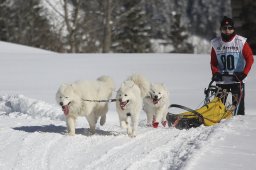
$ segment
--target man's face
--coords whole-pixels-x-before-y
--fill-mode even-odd
[[[221,27],[221,31],[223,34],[230,35],[234,32],[234,28],[232,26],[228,25],[227,26],[223,26]]]

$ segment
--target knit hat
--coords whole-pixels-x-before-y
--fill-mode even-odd
[[[228,26],[230,26],[234,28],[234,23],[232,19],[227,17],[228,16],[224,16],[222,20],[221,21],[221,27]]]

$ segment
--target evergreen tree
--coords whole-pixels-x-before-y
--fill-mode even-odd
[[[118,20],[115,24],[113,32],[113,43],[112,48],[114,52],[132,53],[136,53],[151,52],[151,45],[150,41],[151,35],[151,28],[149,24],[148,26],[147,20],[147,16],[144,9],[142,1],[132,0],[125,0],[119,11],[119,16]]]
[[[51,9],[41,6],[45,1],[49,4],[50,0],[0,0],[0,39],[6,41],[62,52],[71,52],[70,44],[74,45],[75,52],[102,52],[105,44],[105,51],[120,52],[152,52],[151,40],[155,39],[160,40],[168,40],[175,48],[174,52],[190,52],[190,46],[187,42],[187,29],[190,35],[196,35],[209,39],[213,37],[219,28],[219,21],[223,15],[231,15],[231,9],[230,0],[226,1],[196,0],[172,0],[168,1],[142,0],[126,0],[112,1],[109,11],[111,11],[108,21],[109,26],[104,33],[104,26],[106,26],[106,11],[105,1],[99,0],[66,0],[68,3],[68,15],[71,22],[70,37],[67,32],[67,28],[63,21],[63,14],[63,8],[54,8],[54,4]],[[173,10],[180,14],[180,19],[175,19],[175,17],[170,15]],[[54,11],[60,15],[51,17],[48,12]],[[254,35],[244,35],[248,37],[248,41],[252,43]],[[79,6],[79,12],[73,11],[75,6]],[[57,26],[52,23],[53,20],[59,22]],[[245,29],[254,27],[249,25]],[[55,0],[63,3],[63,0]],[[253,9],[250,13],[254,13]],[[108,35],[107,39],[104,35]],[[255,22],[250,20],[251,23]],[[109,41],[103,41],[104,39]]]
[[[79,52],[93,53],[102,51],[102,45],[104,34],[104,17],[105,1],[99,0],[88,0],[84,1],[82,0],[81,3],[81,8],[80,17],[78,21],[79,22],[77,26],[78,31],[77,32],[77,40],[79,48]]]
[[[188,23],[189,27],[188,28],[191,33],[208,39],[211,39],[216,36],[216,33],[219,32],[219,22],[222,18],[224,16],[230,16],[232,8],[231,7],[231,0],[220,1],[204,0],[188,0],[187,3],[188,3],[186,11],[186,15],[189,21]]]
[[[169,34],[167,36],[167,42],[173,46],[174,50],[170,52],[179,53],[193,53],[193,48],[192,44],[188,43],[188,36],[189,38],[188,32],[186,28],[186,27],[181,25],[181,15],[177,14],[174,11],[171,16],[170,14],[171,21],[172,19],[172,24],[169,26],[171,27],[170,30],[171,30]]]
[[[0,40],[5,41],[7,41],[7,34],[6,21],[5,17],[8,13],[8,8],[6,8],[6,4],[5,6],[6,0],[4,0],[0,2]]]
[[[256,30],[256,22],[255,18],[256,14],[255,7],[256,9],[256,3],[255,1],[251,1],[246,5],[244,6],[242,12],[241,16],[244,23],[241,28],[241,35],[245,36],[253,51],[254,55],[256,54]]]
[[[42,14],[42,9],[38,0],[20,0],[14,3],[11,3],[7,1],[3,2],[4,10],[0,13],[5,12],[2,16],[2,22],[4,25],[1,30],[4,31],[6,41],[12,42],[35,47],[40,48],[56,51],[61,51],[61,47],[58,38],[57,34],[51,31],[52,29],[50,25],[49,26],[48,21]]]

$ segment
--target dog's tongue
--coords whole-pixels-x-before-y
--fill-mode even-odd
[[[157,99],[153,99],[153,103],[156,104],[157,104],[159,100]]]
[[[120,102],[120,106],[123,111],[125,106],[126,106],[127,102]]]
[[[68,115],[69,111],[68,105],[64,105],[66,106],[62,106],[62,109],[65,115]]]

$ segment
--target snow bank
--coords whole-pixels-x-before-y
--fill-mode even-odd
[[[26,96],[20,95],[12,95],[8,96],[1,96],[0,99],[0,111],[1,115],[3,114],[8,115],[11,117],[15,117],[20,116],[30,118],[40,119],[43,118],[55,120],[65,120],[65,118],[60,108],[52,106],[53,105],[48,104],[45,102],[25,97]]]

